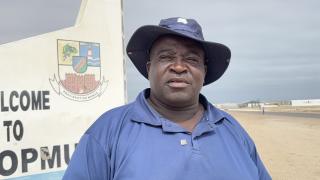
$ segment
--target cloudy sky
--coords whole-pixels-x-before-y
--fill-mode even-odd
[[[223,77],[218,81],[203,88],[203,92],[213,103],[242,102],[250,100],[260,100],[264,101],[298,99],[320,99],[320,4],[320,0],[267,0],[263,1],[247,0],[238,1],[234,0],[163,0],[159,1],[153,0],[123,0],[125,45],[134,30],[143,25],[150,24],[157,24],[163,18],[179,16],[196,19],[202,26],[203,32],[206,40],[219,42],[229,46],[232,52],[231,64]],[[0,43],[4,43],[59,29],[70,26],[74,23],[81,0],[0,0]],[[129,60],[127,66],[128,88],[129,101],[133,100],[140,91],[148,86],[148,81],[142,78]]]

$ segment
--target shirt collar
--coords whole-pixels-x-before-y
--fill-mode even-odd
[[[134,103],[132,115],[132,120],[136,122],[146,123],[147,124],[155,126],[161,126],[163,122],[161,115],[152,108],[147,101],[148,96],[149,98],[150,92],[150,88],[148,88],[139,93]],[[201,119],[207,121],[208,124],[214,127],[216,123],[217,123],[225,118],[224,114],[210,103],[207,100],[204,95],[200,94],[199,100],[202,105],[204,106],[205,110],[204,119]]]
[[[133,111],[132,120],[136,122],[139,122],[148,124],[156,126],[161,126],[162,124],[160,119],[158,118],[160,117],[158,113],[152,108],[150,106],[147,101],[148,96],[149,98],[150,93],[150,89],[148,88],[141,92],[140,92],[135,101],[133,105]]]

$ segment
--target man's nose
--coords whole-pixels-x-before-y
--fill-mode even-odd
[[[177,58],[173,63],[172,65],[171,63],[170,70],[175,72],[176,73],[183,73],[187,71],[187,68],[185,63],[181,57],[179,58]]]

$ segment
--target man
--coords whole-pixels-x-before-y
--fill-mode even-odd
[[[127,53],[135,66],[143,76],[149,79],[150,87],[139,94],[135,102],[109,111],[102,115],[85,133],[75,151],[64,176],[65,180],[73,179],[78,180],[86,179],[99,180],[220,180],[267,180],[271,178],[260,159],[253,142],[238,122],[229,115],[210,104],[200,92],[203,85],[207,85],[219,79],[228,67],[231,52],[225,45],[204,41],[200,25],[194,19],[170,18],[161,21],[159,26],[142,26],[134,33],[127,46]]]

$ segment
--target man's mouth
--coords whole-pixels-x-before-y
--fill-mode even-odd
[[[185,79],[181,78],[173,78],[168,81],[168,86],[174,88],[183,88],[187,87],[190,83]]]

